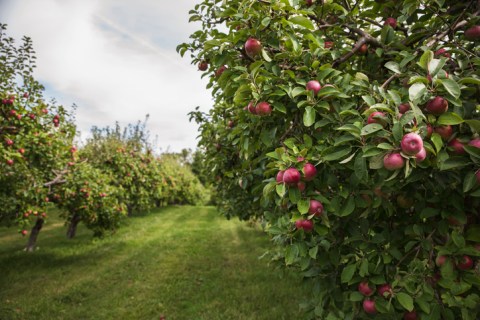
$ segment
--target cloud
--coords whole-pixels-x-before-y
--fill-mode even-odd
[[[123,125],[143,120],[146,114],[151,115],[148,127],[152,136],[158,136],[159,146],[164,150],[178,151],[185,147],[194,148],[197,134],[196,123],[189,123],[187,113],[199,105],[205,112],[211,105],[210,92],[205,89],[206,81],[200,79],[200,73],[186,59],[182,59],[174,50],[177,44],[186,40],[196,26],[188,25],[188,10],[194,5],[194,1],[184,1],[168,4],[143,0],[135,1],[77,1],[33,0],[15,1],[11,0],[2,3],[0,20],[9,24],[8,34],[20,39],[24,35],[32,37],[37,55],[37,78],[47,86],[47,95],[54,93],[58,101],[66,105],[77,104],[77,123],[84,139],[91,126],[104,127],[118,121]]]

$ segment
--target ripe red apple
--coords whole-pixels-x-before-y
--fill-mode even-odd
[[[415,155],[421,151],[423,147],[423,141],[420,135],[416,133],[412,132],[404,135],[401,141],[401,147],[403,152],[408,155]]]
[[[255,105],[252,100],[251,103],[250,101],[247,107],[248,111],[252,114],[256,114],[256,110]]]
[[[320,91],[321,87],[320,83],[316,80],[310,80],[306,85],[306,90],[313,91],[314,95],[318,95],[316,94]]]
[[[428,123],[427,124],[426,126],[427,128],[426,138],[430,138],[434,130],[433,129],[432,125]]]
[[[34,120],[35,119],[35,115],[33,114],[29,114],[30,119]]]
[[[414,311],[409,312],[405,312],[404,315],[404,320],[417,320],[417,315],[416,311],[412,310]]]
[[[377,290],[378,294],[382,297],[386,298],[390,298],[392,296],[393,292],[392,287],[389,285],[391,284],[384,284],[380,286],[379,286]]]
[[[425,148],[421,148],[423,149],[415,155],[416,159],[416,163],[419,163],[425,160],[427,155],[426,149]]]
[[[467,270],[471,269],[473,265],[473,261],[470,256],[464,255],[457,264],[457,268],[461,270]]]
[[[313,5],[314,0],[306,0],[306,2],[305,0],[306,4],[308,7]]]
[[[73,145],[70,149],[71,154],[72,153],[75,153],[77,150],[78,149],[74,146]]]
[[[200,63],[199,61],[198,68],[201,71],[206,71],[208,68],[208,63],[205,61],[201,61]]]
[[[386,122],[384,118],[386,117],[386,115],[385,113],[376,111],[376,112],[371,113],[368,118],[367,121],[368,124],[377,123],[382,125],[383,126],[387,125],[386,124]]]
[[[445,48],[441,48],[436,51],[435,51],[434,55],[437,56],[443,56],[449,58],[451,57],[450,52],[449,54]]]
[[[309,231],[313,230],[314,225],[313,221],[305,219],[304,221],[303,219],[302,226],[305,232],[311,232]]]
[[[401,168],[405,165],[405,161],[403,157],[402,157],[400,153],[391,153],[386,155],[385,154],[383,162],[385,169],[393,171]]]
[[[289,185],[296,185],[300,180],[300,176],[301,178],[300,172],[295,168],[288,168],[290,169],[286,169],[283,176],[283,182]]]
[[[386,19],[384,23],[384,26],[390,25],[393,29],[396,29],[397,27],[397,20],[395,19],[396,18],[390,17]]]
[[[438,255],[435,261],[436,265],[439,267],[443,266],[447,260],[447,256],[441,255],[439,257]]]
[[[480,39],[480,25],[477,25],[470,28],[465,31],[465,38],[472,41]]]
[[[478,138],[476,138],[474,139],[470,141],[469,141],[468,145],[478,148],[480,148],[480,139]]]
[[[15,110],[10,110],[9,113],[10,116],[16,116],[16,114],[17,114]]]
[[[260,41],[254,38],[249,38],[245,43],[244,47],[246,52],[248,56],[252,58],[259,54],[261,52],[262,48]]]
[[[363,55],[366,54],[368,51],[368,46],[367,44],[363,44],[359,49],[357,52],[359,52],[357,53]]]
[[[24,236],[28,234],[28,231],[26,230],[22,230],[21,232],[22,236]]]
[[[306,159],[305,158],[300,156],[298,157],[297,158],[297,162],[302,162]]]
[[[435,115],[439,115],[445,113],[448,109],[448,101],[442,97],[440,96],[436,96],[436,97],[432,99],[428,102],[426,106],[426,110],[430,113]]]
[[[374,289],[370,288],[368,282],[369,281],[364,281],[360,283],[359,283],[358,287],[358,291],[365,296],[370,296],[374,293]]]
[[[272,111],[272,109],[269,103],[265,102],[261,102],[256,105],[256,114],[262,116],[266,115],[270,115]]]
[[[334,46],[334,42],[332,41],[325,41],[324,44],[324,48],[327,49],[332,48]]]
[[[375,314],[376,312],[375,301],[373,300],[369,300],[367,299],[363,301],[363,308],[366,313],[371,314]]]
[[[303,219],[299,219],[295,221],[295,225],[296,229],[303,229]]]
[[[283,183],[284,181],[283,182],[284,173],[285,171],[283,170],[281,170],[277,173],[276,178],[276,182],[279,183]]]
[[[306,184],[302,181],[301,181],[297,183],[297,187],[301,193],[302,192],[306,189]]]
[[[14,143],[14,141],[10,139],[6,139],[6,141],[5,141],[7,146],[12,146]]]
[[[233,128],[235,124],[233,120],[229,120],[227,125],[229,128]]]
[[[6,164],[10,166],[13,166],[14,162],[15,161],[11,159],[7,159],[9,160],[6,160]]]
[[[459,155],[465,154],[466,152],[464,148],[464,144],[459,140],[460,139],[454,138],[448,144],[449,147],[453,148],[453,153]]]
[[[449,140],[451,137],[453,133],[453,127],[450,125],[447,125],[443,126],[439,126],[434,128],[434,132],[435,132],[441,136],[443,140]]]
[[[222,65],[222,66],[218,68],[215,72],[215,75],[217,78],[221,76],[227,68],[225,65]]]
[[[403,103],[398,106],[399,113],[402,114],[406,113],[409,109],[410,111],[410,104],[408,103]]]
[[[48,109],[44,108],[43,110],[42,108],[42,113],[47,114],[48,113]]]
[[[306,181],[310,181],[316,176],[317,172],[317,171],[314,165],[310,163],[306,163],[303,168],[303,170],[304,176]]]
[[[310,214],[314,214],[315,216],[319,217],[322,215],[323,211],[324,210],[323,205],[320,201],[313,199],[311,199],[308,213]]]
[[[24,98],[28,98],[29,97],[29,93],[27,92],[26,91],[23,95]]]

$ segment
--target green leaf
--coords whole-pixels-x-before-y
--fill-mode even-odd
[[[362,277],[364,277],[369,274],[368,268],[369,266],[368,259],[366,258],[364,258],[361,263],[360,269],[359,271],[359,275]]]
[[[420,99],[427,91],[425,84],[421,83],[414,83],[409,89],[409,97],[410,101],[416,101]]]
[[[309,210],[310,205],[310,201],[307,197],[307,199],[302,199],[298,201],[297,205],[298,211],[299,209],[300,214],[304,214],[308,212]]]
[[[356,157],[354,165],[355,173],[355,174],[359,180],[366,182],[368,178],[368,171],[366,159],[363,157],[361,153]]]
[[[434,57],[434,53],[432,51],[428,50],[426,50],[422,55],[418,63],[419,66],[423,69],[427,71],[428,71],[428,66],[430,62]]]
[[[442,69],[445,64],[446,60],[444,59],[432,59],[429,64],[429,70],[431,77],[432,77],[436,76],[441,69]]]
[[[290,18],[289,21],[290,22],[294,24],[298,25],[310,30],[314,30],[314,26],[311,20],[303,16],[294,16]]]
[[[282,184],[277,184],[276,187],[276,191],[279,196],[283,198],[286,192],[286,187],[284,183],[280,183]]]
[[[460,98],[461,90],[458,84],[454,81],[450,79],[443,79],[442,82],[443,87],[445,88],[448,93],[456,99]]]
[[[438,154],[442,148],[443,146],[443,141],[441,137],[438,133],[433,133],[431,137],[431,140],[434,144],[435,148]]]
[[[312,107],[311,106],[307,106],[303,115],[303,122],[306,127],[309,127],[315,123],[316,113],[315,109]]]
[[[403,292],[400,292],[395,295],[395,296],[397,300],[406,310],[411,311],[414,309],[413,300],[411,296]]]
[[[285,261],[286,265],[288,265],[293,264],[293,263],[297,258],[299,254],[299,250],[298,245],[294,244],[292,244],[286,248],[285,257]]]
[[[442,125],[456,125],[464,122],[464,119],[463,121],[462,117],[455,113],[451,112],[449,112],[441,114],[437,121],[437,124]]]
[[[351,146],[337,146],[335,147],[331,147],[324,150],[322,156],[323,160],[328,161],[332,161],[340,159],[350,154],[351,150]]]
[[[261,53],[264,60],[268,62],[271,62],[272,60],[265,49],[262,49]]]
[[[372,123],[365,126],[361,129],[361,135],[368,135],[372,133],[376,132],[383,129],[383,126],[380,124],[376,123]]]
[[[341,277],[341,282],[344,283],[348,283],[353,277],[355,273],[356,269],[356,264],[352,264],[347,266],[342,270]]]
[[[451,235],[454,243],[458,248],[462,248],[465,247],[465,240],[461,234],[458,231],[454,230]]]
[[[468,241],[480,242],[480,225],[472,225],[471,227],[470,225],[466,232],[465,237]]]
[[[465,77],[467,78],[463,78],[459,80],[460,85],[461,84],[465,84],[465,83],[469,84],[473,84],[480,85],[480,79],[471,77]]]
[[[466,193],[475,187],[477,183],[475,172],[472,171],[467,173],[464,179],[463,186],[463,192]]]
[[[480,120],[465,120],[465,123],[467,123],[475,133],[480,133]]]
[[[289,193],[288,191],[289,196],[289,200],[294,204],[296,204],[300,199],[301,195],[299,189],[295,187],[291,187],[290,189],[289,187]]]
[[[349,216],[354,211],[355,207],[355,201],[354,197],[349,197],[346,203],[344,203],[344,204],[338,213],[338,216],[345,217],[345,216]]]
[[[390,61],[385,64],[385,67],[393,72],[399,74],[401,73],[400,68],[398,63],[391,61]]]

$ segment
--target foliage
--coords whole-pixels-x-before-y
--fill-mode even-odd
[[[271,257],[280,264],[294,268],[315,284],[314,299],[306,311],[309,317],[323,319],[361,319],[369,317],[361,303],[372,299],[379,319],[396,319],[404,313],[414,311],[421,319],[477,319],[480,299],[478,212],[480,205],[479,169],[480,93],[478,31],[480,6],[477,1],[364,1],[235,0],[229,1],[205,0],[190,11],[192,21],[199,21],[203,27],[191,36],[191,42],[177,47],[182,56],[189,50],[193,62],[204,70],[216,104],[209,113],[191,112],[191,118],[200,124],[200,146],[206,150],[204,166],[210,173],[210,181],[216,182],[216,201],[228,217],[237,215],[243,219],[259,216],[267,222],[267,230],[278,247]],[[376,293],[372,296],[359,293],[358,285],[366,281],[372,288],[389,283],[392,294],[383,297]],[[301,173],[302,182],[281,177],[287,168],[294,168]],[[422,149],[411,151],[405,139],[412,132]],[[249,38],[260,40],[261,50],[244,47]],[[321,201],[324,212],[310,212],[311,200]],[[307,84],[313,80],[321,84],[321,90],[307,90]],[[314,165],[317,172],[312,178],[307,171],[307,163]],[[266,101],[273,111],[257,108]],[[393,167],[389,160],[391,153],[398,157]],[[446,257],[446,263],[435,263],[436,257]],[[307,219],[313,230],[302,224]],[[419,151],[427,153],[424,160]]]
[[[47,104],[43,99],[42,93],[43,87],[33,78],[32,74],[35,63],[35,58],[31,40],[25,36],[22,45],[16,47],[13,39],[5,36],[6,25],[0,25],[0,177],[0,221],[9,224],[16,220],[23,229],[28,225],[32,213],[44,212],[51,196],[51,187],[61,180],[61,173],[72,156],[72,141],[75,134],[75,128],[70,115],[63,107],[57,106],[54,102]]]

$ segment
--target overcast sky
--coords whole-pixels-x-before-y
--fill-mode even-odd
[[[200,79],[201,73],[191,64],[188,56],[182,58],[174,51],[177,45],[188,40],[189,35],[197,29],[198,25],[188,23],[188,12],[199,0],[156,1],[148,0],[0,0],[0,22],[8,24],[7,33],[19,42],[24,35],[31,37],[37,54],[36,78],[46,87],[46,98],[52,97],[65,106],[77,105],[77,123],[82,139],[87,137],[92,126],[103,127],[114,124],[117,120],[123,125],[143,120],[146,114],[150,115],[148,127],[152,137],[158,136],[158,146],[164,151],[179,151],[183,148],[196,148],[197,124],[189,122],[187,113],[199,105],[206,112],[211,106],[210,92],[205,88],[208,81]]]

